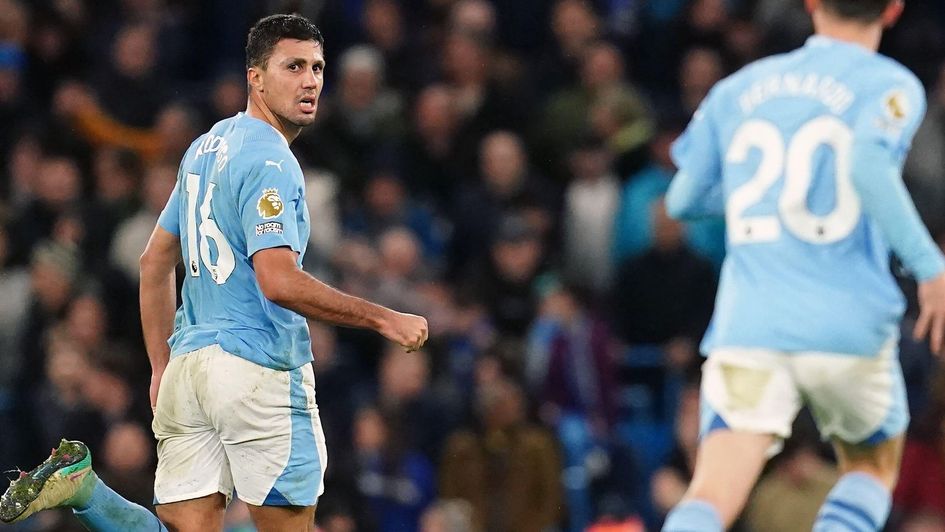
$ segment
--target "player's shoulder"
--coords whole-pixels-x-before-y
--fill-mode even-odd
[[[185,153],[185,160],[189,159],[195,160],[206,154],[216,153],[227,148],[232,139],[228,139],[228,134],[232,129],[233,120],[237,117],[231,117],[219,121],[212,126],[209,130],[196,138],[190,145]]]
[[[925,100],[925,90],[923,84],[912,71],[894,59],[877,53],[873,56],[876,67],[869,75],[869,84],[873,89],[883,92],[894,90],[903,91],[912,98]]]
[[[866,112],[869,116],[880,115],[876,120],[881,127],[888,130],[915,129],[925,115],[927,106],[925,88],[916,75],[908,68],[891,58],[877,53],[871,56],[869,69],[859,76],[859,110]]]
[[[297,159],[288,147],[283,143],[256,139],[258,140],[247,140],[239,154],[237,159],[239,167],[256,172],[265,172],[272,171],[289,175],[301,175],[301,169]]]
[[[236,156],[232,162],[233,166],[230,174],[235,186],[239,188],[262,186],[266,189],[271,188],[281,188],[284,195],[290,190],[301,190],[304,186],[304,177],[300,166],[297,160],[286,145],[259,140],[246,143],[243,149]]]
[[[773,74],[788,70],[798,61],[799,49],[791,52],[776,54],[758,59],[749,63],[723,79],[719,84],[721,89],[737,90],[750,85]]]
[[[789,63],[795,60],[798,51],[768,56],[749,63],[723,78],[710,90],[703,107],[710,105],[714,107],[724,107],[728,105],[734,105],[737,100],[734,96],[759,81],[769,76],[773,73],[781,71],[787,68]],[[727,114],[723,109],[722,114]]]

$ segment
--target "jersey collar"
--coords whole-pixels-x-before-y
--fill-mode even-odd
[[[830,37],[823,35],[816,34],[810,36],[807,40],[805,44],[806,47],[816,48],[839,47],[852,49],[872,55],[876,53],[860,45]]]
[[[241,111],[236,115],[237,119],[245,118],[253,121],[262,124],[272,130],[285,145],[287,147],[289,147],[289,143],[283,134],[278,131],[277,129],[267,122],[249,115]]]

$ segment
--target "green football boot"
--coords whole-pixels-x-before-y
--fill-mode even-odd
[[[21,471],[18,478],[14,480],[0,498],[0,521],[7,523],[20,521],[42,510],[59,507],[68,507],[87,501],[95,484],[96,477],[91,466],[91,455],[86,445],[78,441],[70,441],[63,439],[58,446],[44,462],[28,473]]]

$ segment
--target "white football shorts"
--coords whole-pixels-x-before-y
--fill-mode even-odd
[[[896,341],[889,341],[877,356],[868,357],[816,352],[785,353],[768,349],[746,348],[723,348],[712,352],[702,366],[700,433],[702,438],[714,430],[722,428],[761,434],[772,434],[780,438],[772,453],[780,452],[782,441],[790,436],[793,423],[804,403],[809,407],[824,439],[837,438],[848,443],[874,445],[903,433],[909,422],[908,407]]]
[[[327,461],[325,441],[315,400],[314,375],[310,363],[288,372],[267,368],[226,352],[216,344],[171,359],[162,378],[152,427],[157,440],[158,463],[155,482],[155,500],[157,504],[172,503],[220,493],[231,499],[235,488],[238,498],[249,504],[275,506],[313,506],[324,489],[324,474]]]

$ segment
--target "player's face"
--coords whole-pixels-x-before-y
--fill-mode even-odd
[[[318,105],[318,99],[323,86],[323,74],[325,63],[322,48],[317,42],[310,40],[281,39],[275,46],[267,64],[267,68],[261,73],[263,90],[261,94],[267,106],[282,119],[298,127],[302,127],[312,124],[315,118]]]

